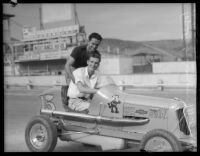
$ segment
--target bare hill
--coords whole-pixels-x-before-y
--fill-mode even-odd
[[[149,41],[130,41],[117,39],[109,38],[105,38],[100,46],[100,49],[108,50],[108,46],[111,51],[114,49],[114,51],[118,48],[120,54],[125,53],[129,55],[133,54],[135,50],[136,51],[140,51],[144,49],[144,46],[146,49],[149,48],[149,51],[152,51],[152,48],[149,47],[155,47],[156,48],[161,50],[159,51],[165,51],[165,52],[175,56],[182,56],[183,50],[182,52],[183,46],[183,44],[181,39],[179,40],[167,40]],[[146,45],[150,45],[148,48]]]

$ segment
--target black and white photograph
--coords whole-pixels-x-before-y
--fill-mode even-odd
[[[196,3],[55,3],[21,3],[16,0],[12,0],[2,3],[3,9],[3,43],[4,111],[4,152],[197,152],[197,90],[196,23]]]

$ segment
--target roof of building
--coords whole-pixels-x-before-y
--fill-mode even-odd
[[[3,19],[5,20],[11,18],[12,17],[16,17],[14,16],[16,15],[12,14],[3,13]]]

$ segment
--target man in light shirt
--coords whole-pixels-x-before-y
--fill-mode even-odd
[[[73,80],[74,83],[75,79],[74,81],[73,71],[76,69],[82,67],[86,67],[87,65],[88,54],[94,52],[100,52],[97,50],[102,40],[102,36],[99,34],[95,32],[93,32],[88,36],[88,40],[87,44],[78,46],[73,49],[70,55],[70,56],[67,57],[66,62],[65,69],[65,73],[66,85],[62,85],[61,90],[61,96],[62,102],[64,106],[67,105],[68,101],[67,93],[68,91],[70,81]]]
[[[91,98],[91,94],[92,95],[96,93],[98,89],[97,86],[99,85],[100,81],[99,73],[98,68],[101,60],[101,56],[99,52],[93,52],[95,53],[90,53],[87,62],[87,66],[85,67],[78,68],[72,72],[75,79],[75,83],[73,83],[72,79],[69,85],[68,94],[67,94],[69,98],[68,105],[69,108],[77,112],[79,112],[88,113],[88,109],[90,105]]]

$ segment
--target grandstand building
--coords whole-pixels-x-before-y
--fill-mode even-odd
[[[66,58],[71,52],[74,47],[78,45],[84,44],[86,41],[86,35],[83,28],[78,25],[71,25],[73,26],[68,26],[55,28],[44,30],[25,29],[23,30],[24,36],[24,40],[25,41],[13,44],[13,50],[15,55],[15,59],[14,61],[16,66],[18,66],[19,71],[19,75],[24,75],[22,76],[31,75],[53,75],[62,74],[64,71],[64,66],[66,62]]]
[[[75,4],[70,4],[62,5],[42,4],[40,8],[40,23],[41,27],[38,31],[35,27],[26,27],[22,29],[23,36],[23,40],[12,43],[11,48],[13,60],[12,61],[14,65],[13,69],[15,72],[11,74],[17,76],[50,75],[59,75],[63,74],[64,70],[64,66],[66,62],[66,58],[71,52],[74,47],[78,45],[85,44],[86,40],[86,34],[84,28],[84,26],[80,26],[77,18],[78,18],[76,11]],[[65,16],[61,17],[59,12],[62,12]],[[50,12],[52,14],[50,18],[49,17]],[[7,58],[6,55],[3,57]],[[10,59],[3,59],[8,60]]]
[[[24,27],[22,31],[23,37],[22,41],[17,41],[13,42],[9,41],[5,42],[4,51],[4,76],[32,76],[55,75],[64,75],[64,67],[66,63],[66,58],[76,46],[86,44],[87,40],[85,29],[85,27],[80,25],[75,4],[66,4],[42,4],[39,9],[40,15],[40,29],[36,29],[36,27]],[[104,39],[98,50],[102,53],[102,60],[100,70],[102,74],[122,74],[145,73],[152,73],[152,62],[176,60],[174,56],[164,51],[146,44],[132,43],[131,46],[121,41]],[[11,17],[15,15],[5,15],[4,19],[8,20],[8,25]],[[4,39],[9,38],[8,35],[4,35]],[[9,28],[6,32],[5,34],[9,34]],[[153,59],[155,61],[148,61]]]
[[[12,18],[16,16],[12,14],[3,13],[3,53],[4,59],[3,57],[4,63],[4,69],[7,69],[3,71],[9,71],[9,74],[5,72],[4,73],[4,74],[9,75],[14,74],[14,70],[10,70],[13,69],[14,69],[14,61],[13,63],[14,59],[13,56],[12,43],[17,41],[16,39],[11,37],[10,20]]]

